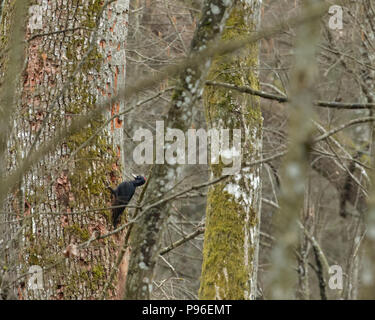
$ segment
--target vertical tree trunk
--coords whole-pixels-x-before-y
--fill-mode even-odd
[[[126,287],[125,299],[149,299],[151,290],[155,264],[158,257],[164,227],[169,215],[169,211],[164,204],[143,213],[132,233],[132,240],[131,244],[132,250]],[[187,68],[179,77],[173,94],[171,106],[164,122],[164,126],[167,132],[168,128],[176,128],[186,132],[191,126],[191,121],[196,103],[201,96],[207,72],[211,64],[211,59],[205,59],[199,67]],[[234,0],[223,1],[219,0],[204,0],[202,14],[190,47],[190,56],[206,48],[211,42],[219,37],[226,21],[233,6]],[[161,164],[157,162],[154,168],[152,179],[148,188],[147,199],[155,199],[161,196],[172,188],[176,182],[175,177],[181,174],[181,165],[168,163]],[[166,141],[165,148],[158,153],[164,157],[164,151],[173,144]],[[164,135],[164,131],[158,133]]]
[[[21,219],[21,227],[18,221],[8,226],[12,234],[21,234],[23,244],[18,253],[21,260],[16,267],[19,274],[27,272],[30,266],[35,265],[43,268],[43,290],[30,290],[26,281],[18,286],[19,298],[84,299],[95,298],[100,295],[115,258],[116,244],[113,240],[102,240],[76,252],[74,247],[96,235],[106,233],[110,224],[110,210],[92,211],[92,209],[103,208],[109,205],[109,198],[105,186],[108,180],[116,183],[122,178],[121,169],[121,119],[108,122],[109,117],[121,111],[121,103],[108,107],[108,117],[94,119],[87,128],[67,138],[65,143],[56,147],[56,152],[51,152],[28,173],[24,175],[23,184],[24,195],[19,190],[10,196],[7,203],[7,221]],[[14,113],[12,134],[7,143],[9,171],[16,168],[19,159],[26,159],[32,150],[36,150],[54,136],[57,127],[68,126],[74,117],[88,113],[96,103],[114,94],[125,80],[125,49],[129,0],[111,2],[98,0],[61,0],[53,1],[39,0],[34,2],[25,37],[28,41],[27,53],[27,63],[22,84],[22,100]],[[63,251],[70,259],[64,259]]]
[[[250,162],[261,159],[262,145],[262,117],[258,98],[216,87],[207,87],[204,96],[208,126],[215,129],[241,129],[242,139],[242,158],[241,169],[225,181],[210,188],[207,199],[206,222],[201,283],[199,295],[200,299],[255,299],[257,294],[257,280],[259,237],[261,194],[260,166],[249,166]],[[229,60],[225,58],[215,60],[210,70],[209,79],[240,85],[246,85],[258,90],[258,77],[256,69],[258,65],[258,44],[251,44]],[[248,36],[259,28],[261,1],[256,0],[238,1],[226,24],[223,38],[227,40]],[[213,178],[221,177],[224,167],[223,162],[216,164],[211,164],[211,174]]]
[[[295,263],[294,249],[298,242],[298,221],[303,204],[305,192],[305,185],[308,175],[310,163],[310,151],[313,128],[312,118],[314,118],[313,105],[315,90],[316,62],[315,53],[320,34],[319,19],[314,19],[298,27],[298,33],[295,56],[295,64],[291,84],[291,106],[293,110],[290,116],[289,125],[289,136],[290,142],[289,151],[282,169],[281,187],[282,191],[280,202],[280,213],[276,218],[275,226],[279,235],[279,239],[272,251],[272,259],[270,277],[273,287],[271,298],[278,299],[293,298],[295,294],[294,287],[296,278],[296,274],[292,267]],[[312,0],[303,1],[303,10],[307,13],[319,4]]]
[[[17,105],[20,95],[19,85],[22,71],[24,66],[25,52],[26,45],[23,41],[26,27],[26,18],[30,3],[29,1],[16,2],[4,1],[0,4],[0,112],[0,180],[4,181],[7,168],[7,143],[12,127],[12,123],[14,115],[17,110]],[[16,294],[13,283],[17,277],[17,272],[16,267],[18,260],[17,250],[20,246],[20,234],[13,234],[8,223],[10,214],[6,214],[6,193],[0,190],[0,299],[14,299]]]

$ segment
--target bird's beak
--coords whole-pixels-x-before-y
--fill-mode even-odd
[[[133,178],[134,178],[138,177],[136,175],[132,173],[131,176],[132,174]]]

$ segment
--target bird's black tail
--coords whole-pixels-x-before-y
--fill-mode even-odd
[[[112,211],[112,223],[115,229],[116,229],[121,219],[121,216],[123,212],[125,209],[125,207],[120,207],[118,208],[113,208]],[[124,205],[125,204],[117,199],[115,199],[115,200],[112,205],[113,205],[113,207]]]

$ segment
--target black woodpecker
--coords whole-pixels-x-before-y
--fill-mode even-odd
[[[112,188],[108,187],[110,189],[113,196],[112,206],[114,207],[116,206],[127,205],[133,196],[135,192],[136,187],[142,186],[146,182],[146,178],[142,176],[138,176],[132,175],[135,179],[131,181],[123,181],[114,191]],[[117,208],[112,208],[112,222],[115,229],[120,221],[121,214],[124,212],[125,208],[126,207],[121,207]]]

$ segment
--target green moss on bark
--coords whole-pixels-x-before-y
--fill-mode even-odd
[[[232,195],[223,190],[225,185],[219,185],[209,191],[207,199],[208,206],[206,224],[204,256],[204,262],[202,271],[204,283],[201,285],[200,296],[205,299],[243,299],[243,292],[249,290],[248,276],[247,271],[243,264],[243,247],[238,244],[243,242],[244,236],[244,229],[243,222],[245,213],[242,208],[237,202]]]
[[[69,180],[71,184],[74,201],[73,206],[88,207],[104,207],[108,205],[108,197],[105,187],[109,177],[113,173],[113,164],[118,163],[118,157],[105,130],[102,130],[99,134],[92,139],[88,145],[78,151],[75,156],[74,168],[70,173]],[[88,72],[93,71],[100,72],[103,61],[103,57],[100,53],[96,45],[88,54],[85,63],[81,64],[82,71],[72,86],[72,96],[71,103],[66,106],[66,113],[71,116],[84,114],[93,109],[97,100],[92,91],[93,89],[87,79]],[[70,137],[67,142],[68,149],[73,152],[89,139],[105,122],[105,117],[92,120],[89,125],[78,133]],[[81,62],[77,57],[77,51],[82,56],[86,55],[89,49],[87,41],[84,37],[79,37],[70,42],[67,48],[67,58],[73,62],[70,67],[70,72],[76,69]],[[96,0],[86,8],[83,24],[89,28],[94,28],[97,16],[101,11],[102,1]],[[100,211],[109,221],[111,213],[108,209],[107,211]]]
[[[64,144],[68,150],[68,156],[75,152],[74,156],[66,169],[68,173],[68,188],[69,197],[65,197],[56,209],[62,212],[67,208],[71,211],[83,211],[89,209],[107,207],[110,196],[106,189],[106,183],[114,172],[114,164],[119,165],[118,156],[112,145],[110,134],[104,129],[84,147],[80,148],[106,121],[105,116],[92,120],[89,125],[67,139]],[[59,105],[59,111],[51,116],[51,121],[55,126],[62,125],[69,125],[69,119],[86,114],[92,110],[97,102],[97,97],[101,94],[89,79],[99,73],[103,64],[103,58],[97,45],[91,48],[89,42],[91,31],[87,30],[79,30],[64,42],[67,63],[60,66],[62,75],[70,82],[67,92]],[[68,224],[63,227],[63,236],[53,244],[57,247],[51,248],[51,242],[46,247],[41,239],[47,234],[33,236],[32,226],[27,230],[30,234],[28,241],[30,247],[25,252],[25,266],[34,265],[47,266],[52,265],[61,258],[61,254],[70,243],[79,243],[89,240],[92,232],[88,225],[99,223],[96,215],[102,215],[110,222],[111,211],[107,210],[78,215],[69,216],[67,220]],[[96,250],[93,252],[94,260],[86,259],[82,265],[73,259],[69,265],[69,270],[65,270],[67,265],[63,263],[56,266],[59,274],[64,298],[69,299],[76,298],[93,297],[106,280],[106,270],[110,261],[103,261]],[[75,19],[79,19],[80,24],[91,29],[95,29],[98,15],[102,11],[103,0],[74,0],[72,6],[78,8],[74,13]],[[50,199],[51,193],[36,187],[31,195],[26,195],[26,199],[32,204],[47,203]],[[115,246],[113,239],[106,239],[95,244],[100,246],[108,245],[111,251]],[[54,59],[53,52],[45,48],[39,52],[49,55]],[[57,226],[61,216],[51,216]],[[73,73],[79,66],[80,70],[73,79],[69,79]],[[57,254],[50,254],[53,249]],[[84,285],[86,292],[81,291]],[[84,56],[86,61],[81,63]],[[55,231],[50,233],[55,236]]]
[[[259,170],[252,166],[245,172],[241,171],[239,178],[231,177],[225,182],[212,186],[207,196],[206,225],[201,282],[199,296],[203,299],[247,299],[255,295],[251,281],[254,270],[252,263],[255,261],[258,243],[252,243],[248,232],[251,228],[255,232],[259,226],[259,198],[250,195],[259,191],[259,185],[252,185],[249,177],[254,178],[258,176]],[[242,168],[246,168],[246,163],[260,156],[261,145],[257,145],[261,140],[263,120],[259,104],[259,99],[224,88],[209,86],[205,88],[204,97],[208,126],[217,129],[241,129],[242,135]],[[256,69],[258,65],[258,48],[256,44],[252,44],[237,53],[235,57],[219,57],[213,62],[208,79],[216,81],[230,83],[239,86],[246,85],[259,90],[259,84]],[[253,14],[244,2],[239,2],[233,10],[227,22],[223,36],[224,40],[236,39],[247,36],[256,29],[252,22]],[[221,176],[224,165],[220,160],[220,164],[211,164],[211,171],[215,178]],[[226,188],[229,184],[234,185],[240,192],[236,195],[228,192]]]

